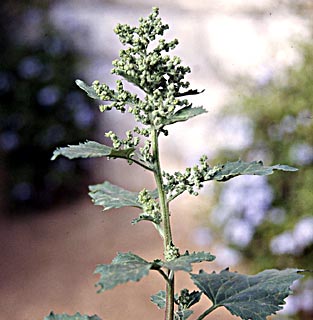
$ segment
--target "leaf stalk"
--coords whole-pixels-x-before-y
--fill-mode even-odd
[[[214,305],[212,305],[212,306],[201,314],[197,319],[197,320],[201,320],[203,319],[212,312],[220,306]]]

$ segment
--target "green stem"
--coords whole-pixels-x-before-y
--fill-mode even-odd
[[[158,270],[158,271],[165,280],[168,284],[169,283],[169,279],[165,272],[161,269]]]
[[[164,257],[168,256],[167,252],[172,246],[172,235],[171,230],[169,208],[164,189],[163,184],[162,174],[159,156],[158,133],[156,129],[152,127],[151,136],[152,146],[152,150],[155,168],[154,169],[154,176],[156,183],[158,191],[160,207],[162,217],[163,227],[163,231],[164,237],[163,236],[164,253]],[[166,299],[165,320],[173,320],[174,312],[174,274],[169,272],[168,277],[169,280],[166,285]]]
[[[135,163],[145,169],[151,171],[153,171],[153,167],[152,169],[149,165],[147,165],[141,161],[133,158],[127,158],[127,160],[133,161]]]
[[[219,307],[215,305],[214,305],[212,306],[201,314],[197,319],[197,320],[201,320],[203,319],[217,308]]]

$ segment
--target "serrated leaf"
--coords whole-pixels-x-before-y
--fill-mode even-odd
[[[196,116],[208,112],[202,107],[194,107],[188,106],[181,109],[176,112],[168,119],[162,122],[163,125],[168,125],[173,124],[177,122],[185,121],[191,118]]]
[[[174,319],[177,320],[185,320],[189,318],[193,312],[192,310],[182,310],[180,311],[176,311],[174,315]]]
[[[285,304],[284,300],[291,292],[290,287],[294,281],[302,277],[301,270],[295,269],[288,269],[280,271],[275,269],[267,270],[252,276],[229,272],[227,268],[218,274],[214,273],[208,274],[201,270],[199,274],[192,274],[191,277],[195,284],[213,303],[213,309],[224,305],[232,314],[240,317],[244,320],[266,320],[266,317],[277,312]]]
[[[75,82],[77,85],[79,87],[86,92],[88,96],[94,99],[101,100],[100,98],[92,86],[87,85],[84,81],[77,79]]]
[[[53,153],[51,160],[55,160],[59,156],[61,155],[70,159],[79,158],[105,157],[130,159],[131,154],[134,152],[135,148],[129,148],[124,150],[120,150],[112,148],[94,141],[88,141],[84,143],[80,143],[77,145],[70,145],[67,147],[57,148]]]
[[[101,320],[98,316],[94,315],[92,316],[82,315],[79,313],[74,314],[76,315],[69,315],[65,314],[59,315],[61,314],[55,314],[52,312],[51,311],[50,315],[45,317],[44,320]]]
[[[164,309],[166,305],[166,295],[165,291],[162,290],[160,291],[154,295],[153,294],[150,298],[151,302],[157,305],[159,309]]]
[[[192,272],[192,263],[197,263],[205,261],[213,261],[216,257],[210,254],[211,253],[201,252],[196,252],[189,254],[187,251],[185,254],[173,260],[164,262],[163,266],[171,270],[176,271],[180,270],[188,272]]]
[[[222,181],[226,181],[237,176],[242,175],[258,175],[263,176],[272,174],[274,170],[291,171],[296,171],[299,169],[285,165],[264,166],[262,162],[263,161],[244,162],[240,160],[235,162],[229,162],[225,164],[221,165],[214,166],[210,172],[204,177],[205,181],[213,180]]]
[[[89,190],[90,190],[89,194],[93,201],[95,205],[99,205],[104,207],[104,210],[108,210],[112,208],[119,208],[127,206],[131,207],[142,208],[142,205],[137,201],[139,192],[132,192],[124,189],[118,186],[114,185],[107,181],[100,184],[89,186]],[[153,190],[155,191],[150,191],[151,195],[155,198],[159,197],[158,196],[157,190]]]
[[[111,264],[102,264],[97,266],[95,272],[100,274],[100,281],[95,285],[101,287],[97,292],[102,292],[113,288],[119,284],[125,283],[131,281],[139,281],[143,277],[147,275],[152,266],[152,264],[130,252],[128,253],[119,253],[113,260]]]

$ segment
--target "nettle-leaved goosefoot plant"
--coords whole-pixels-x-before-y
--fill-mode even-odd
[[[149,261],[131,252],[117,254],[111,264],[101,264],[96,267],[95,273],[99,274],[98,292],[102,292],[129,281],[138,281],[153,271],[158,272],[162,277],[165,289],[151,296],[151,301],[159,308],[164,309],[164,320],[184,320],[191,316],[199,320],[206,318],[217,308],[224,307],[232,314],[243,319],[261,320],[281,309],[285,303],[284,299],[291,293],[290,287],[294,281],[302,277],[301,269],[266,270],[255,275],[245,275],[225,269],[219,272],[206,273],[203,269],[198,273],[192,273],[192,264],[213,261],[216,257],[208,252],[180,252],[173,239],[171,227],[170,202],[185,192],[196,196],[205,182],[212,181],[222,182],[241,175],[271,175],[275,170],[294,171],[298,169],[285,165],[264,166],[261,161],[245,162],[241,160],[213,166],[209,164],[206,156],[202,156],[197,164],[183,172],[168,173],[163,170],[160,161],[159,137],[163,135],[168,136],[168,127],[175,123],[185,121],[207,112],[203,107],[195,107],[185,98],[202,92],[190,88],[185,76],[190,72],[190,68],[182,65],[180,57],[167,55],[178,45],[178,40],[168,41],[163,38],[164,33],[169,27],[160,19],[158,8],[153,8],[151,14],[146,18],[139,19],[139,27],[133,27],[126,24],[118,24],[114,31],[118,36],[120,41],[126,48],[120,51],[119,58],[113,62],[112,73],[123,78],[116,81],[116,89],[111,89],[108,85],[95,81],[90,86],[78,79],[76,84],[92,98],[104,102],[100,106],[100,111],[105,112],[115,108],[123,114],[127,112],[133,115],[138,126],[126,132],[126,137],[121,138],[111,131],[105,134],[112,142],[112,147],[92,141],[55,149],[52,159],[62,156],[72,159],[81,158],[106,157],[112,159],[125,159],[130,165],[135,164],[152,173],[155,180],[156,190],[143,189],[139,192],[131,192],[108,182],[90,186],[90,195],[95,205],[103,206],[104,210],[125,207],[135,207],[142,211],[132,222],[134,224],[144,221],[152,223],[163,242],[164,257]],[[197,290],[191,292],[186,288],[175,294],[174,279],[178,270],[188,273]],[[56,314],[52,312],[44,320],[99,320],[99,316]],[[208,297],[208,308],[201,314],[196,317],[191,309],[204,296]],[[136,94],[125,90],[123,79],[138,87],[143,92],[142,99]]]

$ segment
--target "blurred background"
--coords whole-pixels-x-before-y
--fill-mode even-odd
[[[129,223],[138,213],[133,209],[121,209],[102,213],[100,207],[94,207],[87,195],[88,185],[107,180],[136,192],[144,186],[153,187],[152,175],[121,161],[93,160],[69,161],[65,159],[49,161],[55,147],[90,140],[104,141],[104,132],[112,130],[122,135],[125,130],[132,128],[132,119],[113,112],[101,114],[96,105],[75,86],[74,80],[78,78],[90,82],[97,79],[113,86],[116,79],[110,73],[111,61],[116,58],[121,47],[112,29],[118,22],[136,24],[140,16],[148,16],[152,6],[159,6],[161,18],[171,26],[166,37],[180,39],[180,44],[175,53],[193,70],[189,78],[193,88],[205,89],[204,93],[193,98],[194,105],[203,105],[209,112],[205,115],[169,128],[169,139],[162,140],[161,150],[164,167],[167,171],[179,170],[196,163],[202,154],[208,154],[211,165],[228,160],[263,160],[266,165],[281,163],[299,167],[298,173],[277,173],[269,177],[240,177],[223,184],[211,184],[205,187],[198,197],[184,196],[173,204],[174,240],[181,250],[207,250],[217,255],[217,261],[206,266],[210,269],[219,270],[226,267],[243,272],[256,273],[265,268],[299,267],[305,269],[313,269],[313,50],[312,27],[313,5],[311,0],[250,0],[166,1],[127,0],[11,1],[0,3],[0,211],[0,277],[0,319],[42,319],[52,310],[57,313],[97,314],[104,319],[160,319],[162,315],[149,300],[149,296],[162,289],[159,276],[153,274],[139,283],[121,286],[98,296],[94,287],[98,277],[92,274],[97,263],[109,263],[117,252],[133,251],[149,260],[162,257],[161,242],[150,225],[143,223],[133,226]],[[313,319],[313,279],[308,277],[294,286],[297,294],[287,299],[286,308],[273,319]],[[181,274],[176,286],[193,288],[187,278]],[[229,319],[222,309],[212,314],[212,319]]]

